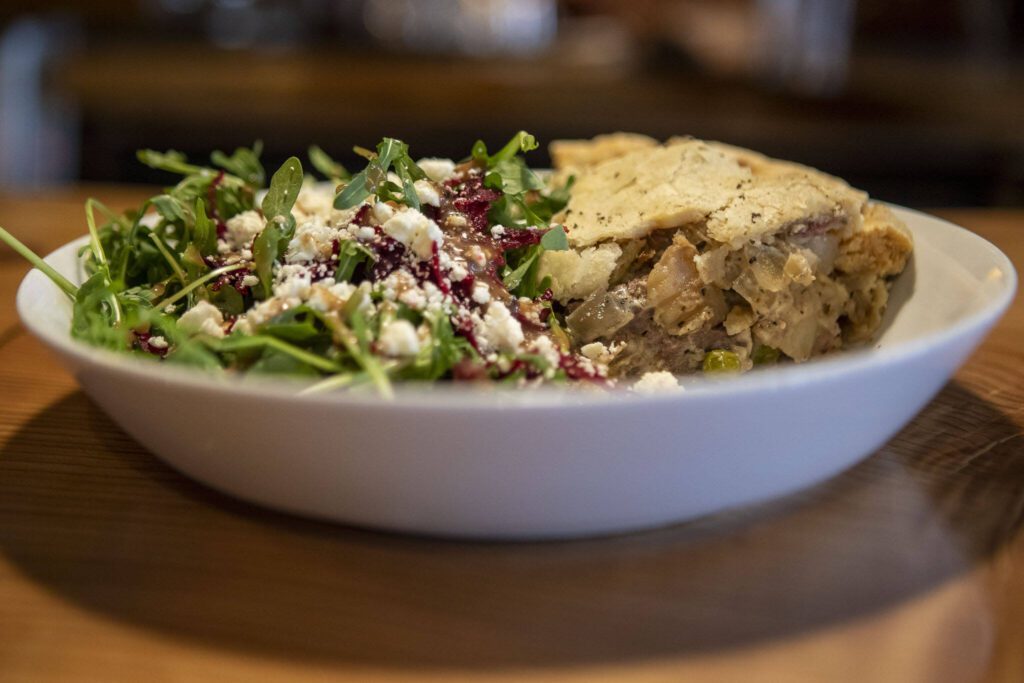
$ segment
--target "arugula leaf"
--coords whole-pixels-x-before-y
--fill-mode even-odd
[[[517,290],[523,282],[528,280],[531,272],[539,263],[538,259],[543,250],[539,245],[531,245],[526,251],[523,257],[514,268],[507,268],[505,273],[502,278],[505,285],[512,293],[520,294]]]
[[[408,144],[394,138],[385,138],[378,144],[376,155],[372,157],[364,170],[354,176],[351,180],[335,198],[334,207],[340,209],[351,208],[360,204],[372,194],[377,194],[381,199],[398,201],[418,210],[420,206],[420,201],[414,187],[414,180],[425,179],[426,175],[409,155]],[[401,188],[388,180],[388,171],[393,167],[402,184]]]
[[[186,222],[191,219],[189,207],[176,197],[164,194],[152,198],[149,202],[163,219],[171,223]]]
[[[140,150],[136,155],[141,162],[153,168],[179,174],[184,176],[175,187],[166,190],[165,194],[181,203],[188,212],[198,199],[202,199],[207,206],[209,214],[222,220],[226,220],[239,213],[252,208],[256,190],[264,184],[264,171],[258,158],[261,151],[261,144],[257,143],[253,149],[239,148],[231,157],[216,151],[212,156],[214,162],[223,166],[225,171],[188,163],[184,155],[177,151],[160,152],[150,149]]]
[[[260,329],[261,333],[294,343],[311,343],[317,340],[329,339],[328,333],[323,329],[317,327],[318,317],[308,306],[300,306],[283,312],[267,322]]]
[[[96,346],[117,350],[122,350],[128,347],[127,329],[117,324],[120,317],[119,309],[115,310],[116,297],[108,282],[105,272],[96,272],[78,288],[73,305],[71,332],[73,338],[80,339]]]
[[[177,365],[187,366],[209,370],[221,370],[223,365],[219,357],[204,346],[199,342],[186,339],[177,341],[166,357],[164,361]]]
[[[414,180],[408,168],[405,164],[396,164],[396,172],[402,183],[402,188],[406,204],[414,209],[418,211],[421,205],[419,197],[414,186]]]
[[[188,282],[188,277],[179,264],[174,255],[172,255],[164,242],[156,232],[149,232],[149,236],[154,243],[157,249],[164,258],[166,262],[180,282],[182,286],[187,286]]]
[[[264,229],[256,238],[253,245],[253,258],[262,291],[262,298],[267,299],[272,295],[273,267],[278,260],[294,233],[294,218],[288,219],[281,217],[277,217],[273,220],[269,221]]]
[[[246,307],[244,298],[240,292],[232,286],[225,286],[213,291],[209,291],[209,302],[217,307],[226,316],[238,316],[244,313]]]
[[[536,138],[521,130],[494,156],[488,156],[486,145],[481,141],[477,141],[472,150],[472,158],[485,167],[484,185],[489,188],[502,191],[502,196],[492,204],[489,216],[492,223],[513,227],[546,226],[551,214],[544,210],[544,214],[535,212],[532,206],[542,200],[540,192],[545,186],[544,181],[527,166],[520,154],[537,148]]]
[[[301,162],[295,157],[290,157],[273,176],[270,186],[262,203],[262,209],[267,222],[266,226],[254,241],[253,256],[256,267],[256,273],[260,280],[263,298],[268,298],[272,292],[273,267],[293,236],[295,229],[295,220],[291,210],[302,184],[303,176]]]
[[[350,282],[356,270],[361,264],[371,262],[375,260],[374,254],[354,240],[342,240],[339,244],[338,262],[334,277],[336,282]]]
[[[560,251],[568,248],[567,237],[562,226],[554,226],[543,235],[539,244],[529,246],[523,250],[517,250],[508,256],[509,263],[503,275],[503,281],[510,291],[519,296],[523,296],[533,299],[543,294],[550,287],[550,278],[538,279],[541,254],[547,251]]]
[[[541,192],[539,197],[530,207],[536,215],[540,216],[544,221],[550,221],[555,214],[564,209],[568,202],[570,197],[571,189],[575,182],[575,176],[570,176],[567,180],[565,184],[560,187],[550,189],[545,192]]]
[[[471,157],[473,160],[486,166],[488,162],[489,158],[487,146],[483,141],[478,139],[476,140],[471,149]]]
[[[212,270],[200,278],[191,282],[179,291],[155,304],[162,309],[181,300],[200,287],[224,274],[246,267],[241,263],[235,263]]]
[[[303,172],[301,162],[294,156],[288,159],[273,175],[270,186],[262,202],[261,207],[265,218],[269,221],[273,218],[280,216],[289,216],[303,182]]]
[[[385,137],[377,147],[377,161],[382,169],[387,170],[396,158],[403,154],[408,152],[408,146],[403,142],[397,139]]]
[[[344,188],[336,197],[334,203],[335,208],[342,209],[346,209],[351,208],[360,204],[364,201],[372,194],[375,187],[375,183],[371,182],[368,177],[368,170],[364,170],[353,176],[349,182]]]
[[[316,145],[311,145],[308,149],[308,157],[313,167],[329,180],[347,180],[351,178],[351,175],[344,166],[329,156],[323,149]]]
[[[150,149],[137,151],[137,158],[144,164],[152,168],[186,176],[174,187],[166,192],[190,207],[197,197],[205,197],[213,182],[217,179],[214,206],[209,207],[211,211],[218,212],[224,220],[251,207],[250,201],[256,188],[262,186],[262,176],[257,184],[232,173],[188,163],[184,154],[173,150],[161,152]],[[260,166],[257,152],[239,149],[231,158],[218,152],[214,157],[251,177],[259,175]]]
[[[243,147],[237,148],[232,155],[228,156],[219,150],[212,152],[211,159],[213,163],[240,178],[254,187],[262,187],[265,181],[265,170],[259,158],[262,153],[263,146],[262,141],[257,140],[251,149]]]
[[[499,189],[509,195],[520,195],[529,191],[542,189],[544,184],[537,174],[526,166],[521,156],[501,161],[494,165],[485,177],[485,185],[494,189]]]
[[[521,153],[528,152],[538,148],[539,144],[533,135],[525,131],[520,130],[493,156],[488,155],[487,145],[481,140],[477,140],[472,147],[470,157],[490,170],[501,163],[509,161]]]
[[[519,130],[513,137],[503,148],[489,159],[488,166],[493,167],[500,163],[511,159],[519,154],[531,151],[538,148],[539,145],[534,136],[525,131]]]
[[[112,212],[95,199],[89,198],[85,204],[85,211],[90,237],[90,243],[89,247],[95,267],[95,275],[102,279],[106,301],[109,307],[113,324],[117,325],[121,322],[122,311],[115,292],[111,289],[112,281],[108,260],[103,246],[101,237],[96,225],[94,210],[98,207],[110,216]],[[83,291],[85,284],[78,291],[78,297],[84,296]]]
[[[546,251],[563,251],[568,249],[568,237],[562,225],[555,225],[542,236],[540,243]]]
[[[184,154],[173,149],[166,152],[160,152],[150,149],[138,150],[136,155],[139,161],[151,168],[184,175],[199,174],[210,170],[188,163]]]
[[[342,313],[354,327],[352,329],[336,317],[325,317],[321,319],[331,331],[334,338],[363,371],[384,397],[391,398],[393,394],[387,368],[369,349],[371,341],[367,322],[359,310],[359,304],[363,295],[357,291],[348,301]]]
[[[5,229],[0,226],[0,239],[24,258],[34,267],[42,272],[57,286],[69,296],[74,298],[79,289],[25,245],[18,240]]]
[[[204,203],[201,198],[197,198],[195,204],[195,212],[194,210],[195,221],[193,229],[191,242],[196,248],[202,256],[208,256],[216,253],[217,234],[214,222],[207,216]]]
[[[246,369],[252,373],[298,376],[321,377],[322,373],[317,369],[305,362],[296,358],[292,355],[271,347],[265,347],[260,354],[258,359]]]
[[[291,356],[296,360],[319,370],[329,373],[342,372],[344,368],[323,356],[317,355],[278,338],[264,334],[250,335],[233,334],[221,339],[205,338],[204,342],[217,352],[224,353],[237,352],[255,349],[263,350],[269,348]]]
[[[415,363],[403,373],[403,378],[432,381],[439,379],[449,374],[454,366],[464,358],[475,356],[475,350],[464,338],[456,336],[448,316],[442,313],[437,313],[426,316],[431,329],[430,342],[422,347]]]

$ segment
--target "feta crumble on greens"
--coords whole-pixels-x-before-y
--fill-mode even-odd
[[[480,140],[462,162],[432,158],[414,162],[404,141],[386,137],[374,150],[355,149],[368,163],[354,175],[317,146],[308,149],[311,166],[338,189],[333,192],[306,175],[299,159],[291,156],[267,182],[259,145],[211,155],[212,166],[194,165],[178,152],[139,151],[138,159],[147,166],[181,176],[179,182],[136,208],[119,215],[92,198],[85,204],[90,241],[81,254],[87,279],[75,287],[0,227],[0,237],[33,263],[73,300],[72,336],[92,345],[218,372],[275,373],[318,378],[311,390],[371,386],[388,396],[395,381],[492,381],[534,385],[554,380],[607,383],[604,365],[595,358],[574,353],[552,304],[549,279],[538,276],[539,257],[544,251],[567,249],[565,229],[549,220],[566,203],[569,187],[550,189],[524,162],[523,154],[538,147],[534,137],[522,131],[493,155]]]

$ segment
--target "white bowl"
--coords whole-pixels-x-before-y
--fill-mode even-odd
[[[604,534],[661,525],[784,494],[832,476],[874,451],[912,418],[945,383],[1010,304],[1017,278],[1009,260],[988,242],[945,221],[905,209],[897,209],[915,236],[914,260],[895,285],[889,314],[875,345],[797,366],[786,366],[716,381],[692,379],[684,392],[669,395],[585,394],[564,391],[488,392],[456,388],[400,388],[392,402],[367,394],[297,395],[294,384],[212,379],[207,375],[94,349],[69,337],[70,303],[40,272],[30,272],[18,290],[17,307],[26,326],[58,355],[88,394],[135,439],[180,471],[228,494],[290,512],[364,526],[436,535],[516,539]],[[53,252],[46,260],[73,280],[81,278],[75,255],[82,239]]]

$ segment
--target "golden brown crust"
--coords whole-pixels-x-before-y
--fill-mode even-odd
[[[619,132],[610,134],[599,135],[591,139],[569,139],[552,141],[548,147],[554,170],[560,171],[585,167],[641,149],[650,149],[658,146],[659,142],[653,138],[641,134]]]
[[[884,205],[871,202],[864,207],[862,228],[842,241],[835,264],[836,271],[850,295],[845,310],[844,340],[850,343],[866,341],[878,330],[888,302],[888,288],[887,279],[899,274],[904,270],[912,252],[913,244],[911,235],[904,224]]]
[[[849,274],[873,273],[881,277],[896,275],[904,269],[913,247],[911,235],[904,224],[886,206],[872,202],[866,205],[863,211],[863,220],[862,229],[848,236],[841,244],[835,266],[837,270]]]
[[[572,246],[583,247],[607,240],[641,239],[655,230],[704,223],[711,239],[737,247],[744,242],[761,239],[784,230],[798,231],[821,225],[840,225],[852,230],[859,224],[860,210],[867,196],[837,179],[794,164],[777,163],[755,153],[715,143],[686,139],[661,147],[640,149],[593,165],[579,174],[568,206],[555,220],[566,225]]]

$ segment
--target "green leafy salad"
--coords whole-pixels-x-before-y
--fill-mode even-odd
[[[546,250],[566,250],[567,233],[550,218],[565,205],[572,184],[552,188],[525,164],[522,154],[538,147],[534,137],[522,131],[493,155],[478,141],[465,160],[413,159],[403,141],[385,137],[374,151],[356,148],[367,166],[353,175],[315,145],[308,152],[309,162],[326,183],[307,173],[298,157],[289,158],[269,179],[261,162],[261,146],[213,153],[210,167],[191,163],[180,153],[143,150],[137,156],[145,165],[180,176],[179,182],[135,209],[119,215],[94,199],[85,204],[90,241],[81,253],[84,279],[77,287],[0,228],[0,237],[42,271],[73,300],[71,336],[88,344],[166,363],[196,366],[217,373],[281,374],[311,378],[311,391],[367,386],[389,395],[393,382],[443,380],[535,384],[566,381],[607,382],[603,365],[573,351],[551,300],[549,282],[539,276],[539,256]]]

